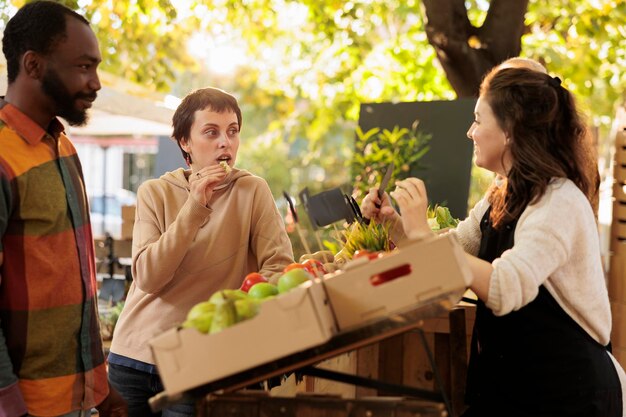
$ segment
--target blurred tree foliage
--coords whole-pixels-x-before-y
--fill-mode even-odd
[[[394,167],[388,187],[393,188],[394,181],[407,178],[412,170],[421,168],[419,161],[429,149],[429,142],[433,135],[417,130],[418,124],[417,120],[411,129],[395,126],[392,130],[375,128],[364,133],[360,127],[356,128],[355,150],[351,162],[351,176],[354,182],[352,195],[360,201],[371,189],[378,186],[390,163],[394,162]]]
[[[361,102],[425,101],[474,95],[483,72],[507,57],[519,55],[537,59],[562,78],[565,86],[576,94],[592,118],[592,123],[600,128],[600,153],[606,156],[607,146],[603,138],[626,89],[626,1],[616,0],[242,0],[62,0],[89,17],[100,40],[104,60],[102,68],[124,78],[164,92],[172,92],[180,96],[197,86],[216,85],[236,94],[244,111],[244,143],[240,160],[243,166],[268,179],[278,200],[284,189],[294,195],[305,186],[320,190],[351,182],[349,167],[355,144],[355,133]],[[194,43],[196,50],[188,50],[189,40],[200,31],[209,39],[225,38],[237,41],[246,63],[226,76],[217,77],[190,56],[211,45]],[[21,6],[25,0],[0,1],[0,18],[6,21],[12,6]]]
[[[181,12],[175,8],[171,0],[56,0],[71,8],[77,10],[89,20],[99,40],[103,61],[100,68],[130,81],[138,83],[150,89],[168,92],[172,82],[180,72],[191,68],[195,70],[199,65],[188,52],[185,46],[190,36],[201,27],[198,18],[187,10],[181,17]],[[7,21],[12,7],[17,8],[33,0],[0,1],[0,20]]]
[[[480,78],[488,68],[508,57],[520,54],[540,60],[586,102],[597,123],[606,125],[626,85],[626,25],[626,2],[619,0],[376,0],[339,2],[334,0],[217,0],[210,2],[194,0],[58,0],[82,13],[91,21],[100,40],[104,59],[102,68],[132,81],[167,92],[184,71],[200,74],[202,65],[191,57],[186,46],[191,35],[200,31],[214,37],[226,34],[245,43],[248,64],[234,74],[240,95],[257,108],[271,108],[270,128],[279,128],[291,138],[305,137],[311,148],[323,145],[331,135],[353,130],[360,103],[376,101],[401,101],[447,99],[475,94]],[[23,5],[27,0],[0,1],[0,19],[6,22],[11,8]]]

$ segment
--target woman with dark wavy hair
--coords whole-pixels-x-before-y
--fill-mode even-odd
[[[496,68],[484,78],[475,109],[475,119],[467,134],[474,143],[476,165],[498,174],[494,185],[453,232],[464,247],[473,277],[470,287],[478,297],[467,384],[466,401],[469,407],[462,416],[547,416],[616,417],[625,415],[623,397],[626,375],[610,352],[611,310],[601,261],[599,237],[593,207],[599,184],[595,156],[584,123],[571,94],[557,78],[525,68]],[[427,196],[424,183],[415,177],[397,183],[392,195],[400,209],[402,217],[391,206],[387,195],[380,201],[375,193],[368,194],[363,203],[363,214],[371,218],[394,221],[398,226],[392,235],[400,244],[403,237],[422,239],[433,235],[426,220]]]

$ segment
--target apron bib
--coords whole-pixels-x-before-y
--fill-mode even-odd
[[[565,312],[542,284],[535,300],[518,310],[497,318],[482,301],[478,300],[472,339],[466,394],[466,402],[470,407],[462,417],[489,416],[515,417],[519,416],[572,417],[622,417],[621,387],[617,373],[605,347],[598,343]],[[482,239],[478,257],[489,262],[501,256],[504,251],[513,247],[516,220],[496,230],[492,226],[489,216],[490,208],[481,221]]]

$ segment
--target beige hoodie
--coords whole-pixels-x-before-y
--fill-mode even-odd
[[[132,262],[133,279],[124,308],[115,329],[111,350],[115,354],[154,364],[148,342],[156,335],[183,322],[189,309],[195,304],[208,299],[215,291],[226,288],[238,288],[246,274],[257,271],[268,277],[275,275],[294,260],[291,244],[267,183],[262,179],[242,170],[234,169],[214,191],[207,208],[190,198],[188,177],[191,171],[180,169],[165,174],[158,179],[146,181],[138,190],[137,208],[133,233]]]

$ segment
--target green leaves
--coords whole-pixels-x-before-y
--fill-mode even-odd
[[[451,214],[448,207],[436,205],[433,207],[428,207],[427,212],[427,217],[432,230],[434,231],[441,230],[449,228],[453,228],[457,226],[459,222],[459,219],[454,218]]]
[[[412,168],[420,168],[419,161],[429,149],[429,145],[432,135],[423,133],[417,129],[419,121],[416,121],[412,129],[402,128],[396,126],[391,130],[374,128],[364,133],[358,126],[356,130],[355,149],[351,163],[351,170],[355,188],[353,192],[354,198],[362,197],[373,187],[378,184],[390,162],[394,162],[394,170],[390,184],[394,181],[407,178]]]
[[[356,250],[367,250],[371,252],[383,251],[387,252],[391,250],[389,234],[389,224],[378,223],[372,220],[368,225],[359,222],[355,222],[347,226],[343,232],[343,236],[345,240],[341,254],[348,259],[351,259]]]

